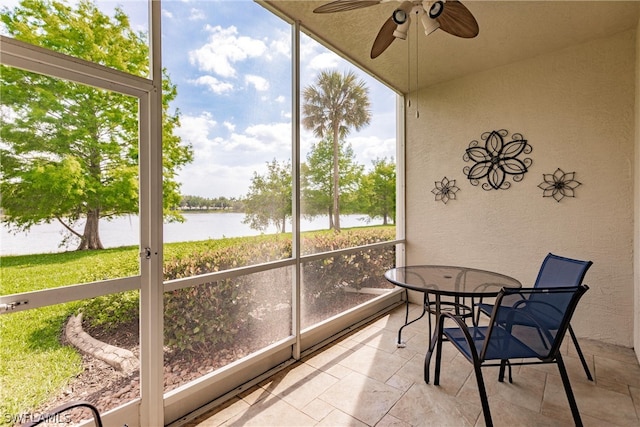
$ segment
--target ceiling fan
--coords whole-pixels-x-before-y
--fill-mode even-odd
[[[406,39],[412,16],[421,21],[427,36],[439,28],[444,31],[455,36],[466,38],[472,38],[478,35],[479,31],[478,24],[471,12],[461,3],[456,0],[429,1],[425,0],[414,0],[412,1],[403,1],[398,8],[393,11],[392,15],[382,26],[373,44],[371,51],[371,59],[376,58],[386,50],[396,38]],[[330,13],[355,10],[397,0],[336,0],[315,8],[313,13]]]

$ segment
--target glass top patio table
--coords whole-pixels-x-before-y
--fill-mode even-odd
[[[414,266],[398,267],[388,270],[385,274],[385,278],[390,282],[401,287],[421,292],[458,297],[487,297],[496,296],[503,287],[511,287],[520,288],[521,284],[517,279],[495,272],[465,267],[434,265],[416,265]]]
[[[522,284],[516,279],[500,273],[480,269],[455,266],[431,265],[415,265],[413,266],[397,267],[387,271],[384,276],[390,282],[405,289],[406,294],[406,307],[405,324],[399,329],[397,346],[401,348],[405,346],[401,339],[402,329],[420,319],[428,312],[434,314],[437,322],[441,312],[446,309],[453,310],[457,315],[473,318],[473,312],[474,298],[495,297],[503,287],[520,288]],[[419,317],[409,322],[408,320],[409,308],[408,289],[424,293],[423,312]],[[436,344],[439,332],[436,327],[433,333],[425,359],[424,374],[425,383],[429,383],[429,369],[430,359]],[[453,301],[442,301],[442,296],[453,297]],[[471,298],[471,304],[465,304],[465,298]],[[435,302],[430,301],[428,295],[434,295]],[[429,332],[431,333],[431,320],[429,316]]]

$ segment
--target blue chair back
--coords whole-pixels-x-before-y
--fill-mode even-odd
[[[544,260],[539,271],[534,287],[548,288],[553,287],[571,287],[581,285],[588,270],[592,266],[592,261],[584,261],[563,257],[549,253]]]
[[[543,361],[552,361],[556,356],[572,316],[581,297],[589,288],[585,285],[574,287],[503,289],[497,298],[494,310],[486,334],[480,355],[480,360],[494,360],[528,358],[537,358]]]

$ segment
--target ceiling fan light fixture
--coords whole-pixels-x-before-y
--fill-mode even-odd
[[[431,19],[434,19],[440,16],[444,10],[444,5],[443,1],[436,1],[429,7],[428,14]]]
[[[398,25],[401,25],[407,22],[409,18],[407,12],[400,8],[398,9],[397,9],[393,12],[392,17],[393,21]]]
[[[423,14],[421,17],[421,21],[424,28],[425,34],[428,36],[440,27],[440,25],[438,21],[434,19],[430,18],[428,14]]]
[[[406,40],[409,26],[410,24],[410,18],[406,11],[402,9],[398,9],[393,12],[392,17],[393,22],[397,24],[396,28],[393,32],[393,36],[399,39]]]

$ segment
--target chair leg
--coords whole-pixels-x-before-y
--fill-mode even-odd
[[[568,329],[571,337],[583,367],[585,371],[587,377],[589,381],[593,381],[592,374],[591,376],[590,370],[581,349],[576,336],[571,326],[569,324]]]
[[[439,380],[441,364],[442,344],[442,336],[440,335],[439,334],[436,346],[436,357],[434,377],[434,385],[439,385]]]
[[[480,364],[478,363],[474,363],[474,369],[476,377],[478,389],[480,397],[486,427],[492,427],[493,425],[489,406],[488,399],[484,382]]]
[[[500,365],[498,381],[503,383],[504,379],[505,368],[508,367],[508,375],[509,383],[512,383],[512,367],[508,359],[502,359]]]
[[[580,415],[574,395],[571,386],[567,372],[562,358],[560,354],[558,354],[556,360],[558,366],[569,405],[570,406],[574,421],[576,427],[581,427],[583,426]]]

